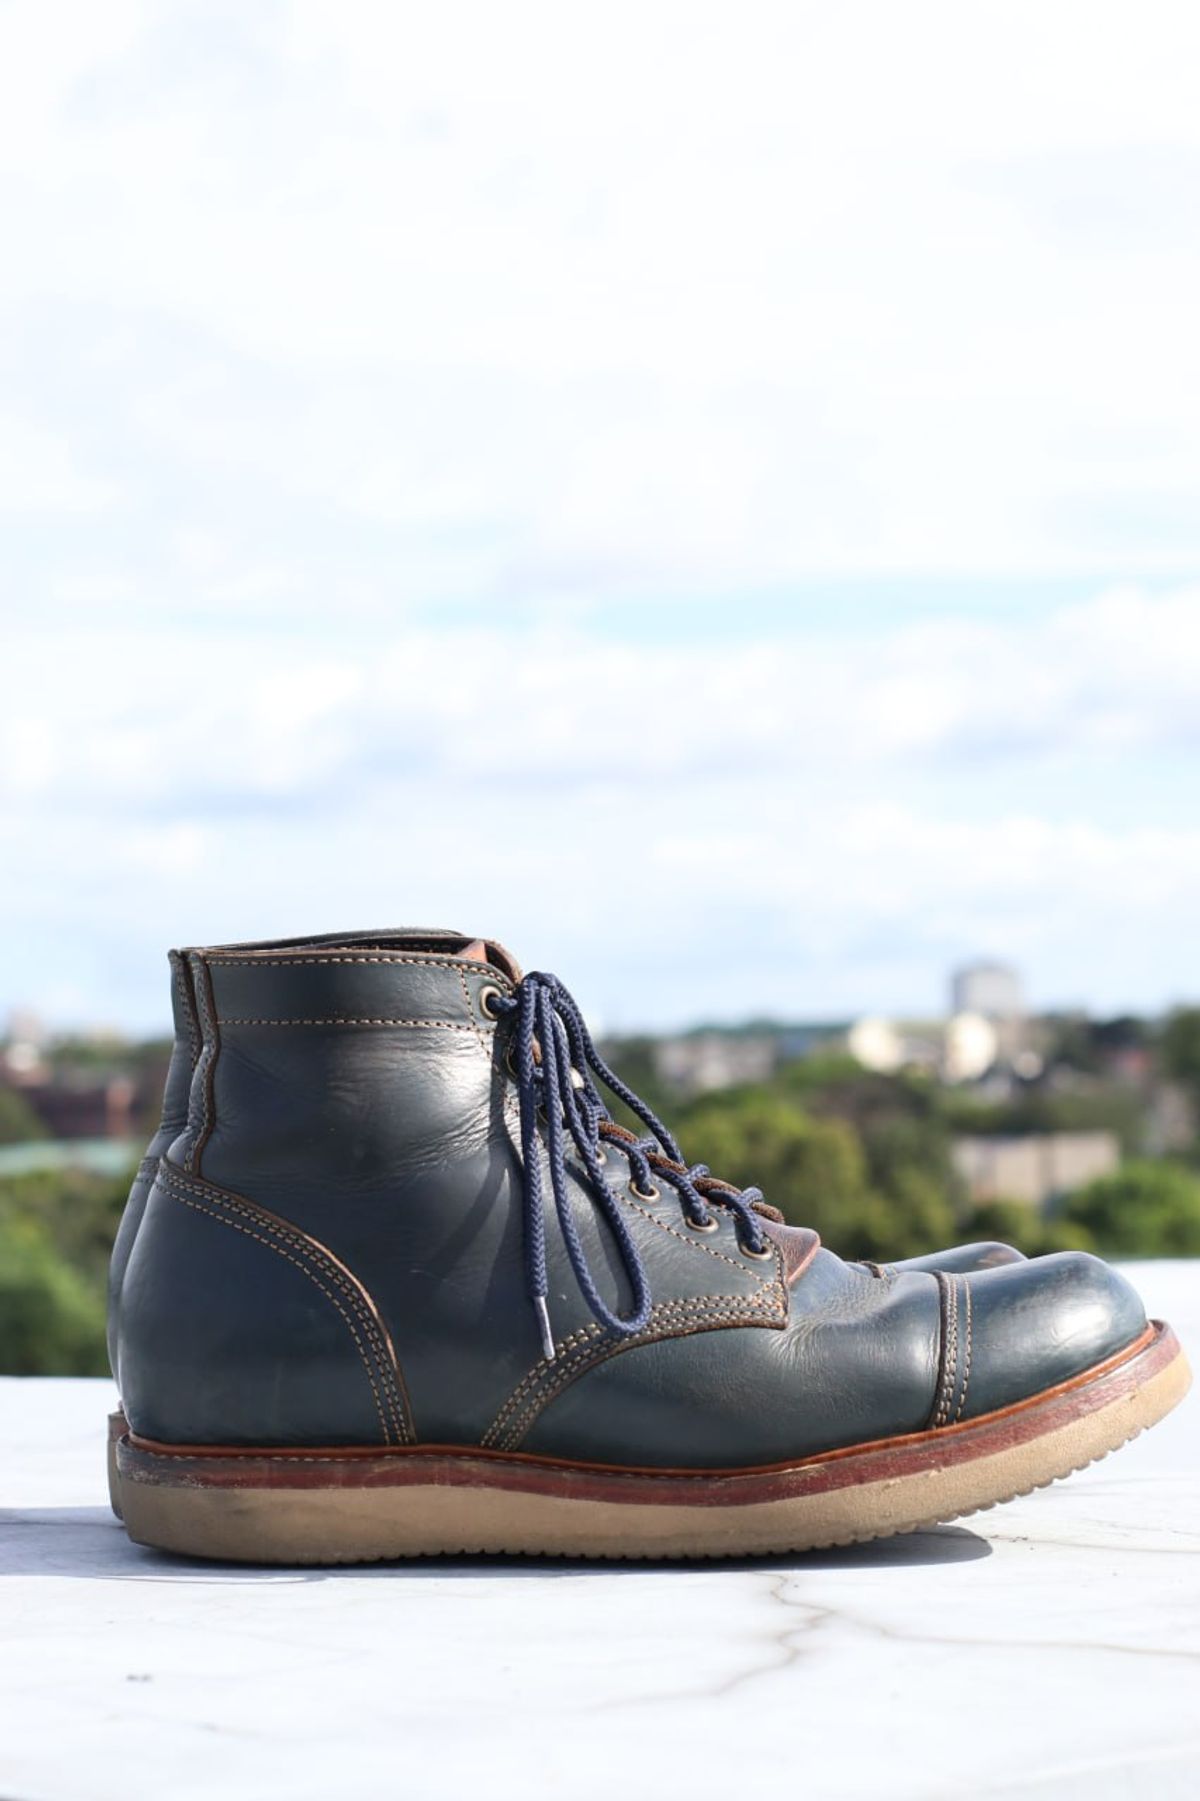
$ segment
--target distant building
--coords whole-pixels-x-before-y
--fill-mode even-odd
[[[6,1031],[0,1043],[0,1079],[5,1079],[14,1084],[41,1079],[47,1068],[44,1055],[48,1034],[39,1016],[27,1009],[16,1009],[9,1016]]]
[[[1144,1124],[1143,1150],[1146,1155],[1157,1157],[1190,1151],[1196,1142],[1198,1126],[1195,1098],[1185,1084],[1169,1081],[1158,1083],[1150,1090]]]
[[[702,1031],[661,1039],[653,1047],[654,1071],[661,1081],[685,1094],[692,1094],[763,1081],[773,1074],[779,1060],[778,1038],[773,1034]]]
[[[1117,1169],[1120,1161],[1120,1146],[1114,1133],[1106,1131],[1034,1133],[1009,1136],[962,1136],[953,1140],[952,1153],[955,1169],[965,1184],[971,1201],[980,1202],[1002,1199],[1023,1202],[1040,1210],[1057,1198]]]
[[[922,1071],[954,1083],[978,1080],[997,1061],[998,1033],[990,1021],[977,1014],[959,1014],[947,1021],[893,1021],[883,1017],[867,1016],[855,1022],[843,1038],[845,1049],[865,1069],[888,1075],[903,1069]]]
[[[999,1046],[998,1034],[990,1020],[980,1012],[956,1012],[947,1023],[942,1062],[942,1075],[945,1080],[952,1083],[977,1081],[996,1063]]]
[[[134,1133],[133,1105],[136,1087],[128,1077],[115,1076],[77,1083],[41,1082],[23,1084],[20,1091],[42,1121],[54,1140],[129,1139]]]
[[[1025,1007],[1020,977],[1012,967],[999,963],[982,961],[961,968],[953,973],[951,980],[951,1014],[975,1014],[994,1022],[1012,1021],[1024,1017]]]
[[[850,1029],[846,1038],[846,1047],[850,1054],[863,1068],[880,1073],[891,1073],[901,1068],[906,1061],[906,1048],[899,1030],[891,1021],[881,1017],[869,1016],[857,1021]]]

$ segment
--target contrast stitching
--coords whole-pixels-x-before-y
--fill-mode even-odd
[[[185,979],[184,959],[180,953],[172,952],[171,958],[174,981],[179,993],[182,1011],[185,1017],[190,1053],[190,1063],[194,1069],[200,1053],[200,1047],[195,1010],[194,998]]]
[[[958,1315],[957,1282],[954,1277],[938,1275],[944,1302],[941,1366],[936,1405],[932,1422],[935,1427],[949,1423],[950,1408],[957,1377],[958,1355]]]
[[[529,1372],[507,1400],[481,1440],[481,1445],[513,1450],[539,1413],[580,1374],[624,1350],[686,1334],[689,1327],[744,1325],[758,1327],[764,1322],[756,1314],[786,1318],[785,1294],[778,1283],[771,1294],[748,1296],[697,1296],[661,1303],[653,1309],[645,1331],[630,1338],[614,1339],[598,1326],[586,1327],[558,1347],[559,1354],[554,1361],[544,1360]]]
[[[963,1292],[965,1307],[964,1329],[965,1349],[965,1364],[962,1391],[954,1417],[956,1421],[961,1419],[965,1405],[971,1372],[972,1341],[971,1287],[969,1282],[964,1279]]]
[[[434,1028],[471,1033],[476,1033],[475,1025],[436,1019],[366,1018],[338,1016],[316,1018],[224,1017],[221,1022],[225,1026],[320,1027],[347,1025],[352,1026]]]
[[[311,1270],[277,1244],[235,1221],[227,1219],[213,1207],[193,1199],[173,1188],[167,1190],[181,1204],[210,1217],[222,1224],[255,1240],[278,1254],[308,1277],[333,1304],[345,1322],[355,1342],[374,1397],[385,1443],[392,1443],[391,1433],[384,1415],[379,1393],[365,1350],[352,1322],[338,1300]]]
[[[252,1203],[221,1190],[201,1189],[183,1180],[165,1161],[161,1167],[162,1179],[168,1187],[174,1185],[253,1221],[256,1225],[282,1239],[302,1255],[316,1263],[350,1303],[371,1345],[388,1396],[395,1430],[403,1443],[410,1435],[404,1417],[404,1402],[395,1390],[395,1377],[399,1375],[379,1322],[366,1304],[361,1293],[332,1259],[327,1259],[322,1246],[286,1222],[270,1218]]]
[[[166,1163],[159,1167],[163,1184],[181,1201],[184,1197],[175,1190],[182,1189],[215,1206],[221,1206],[252,1221],[264,1231],[272,1233],[319,1267],[350,1304],[371,1346],[377,1369],[387,1396],[394,1429],[401,1443],[411,1440],[404,1402],[396,1388],[397,1371],[379,1323],[344,1272],[323,1258],[321,1248],[297,1230],[265,1216],[252,1204],[225,1193],[199,1188],[185,1181]],[[311,1278],[322,1286],[317,1277]]]
[[[558,1344],[554,1361],[543,1359],[528,1372],[504,1404],[485,1437],[501,1429],[513,1412],[520,1408],[529,1393],[545,1379],[566,1364],[573,1364],[577,1352],[607,1336],[600,1324],[588,1324]],[[769,1298],[764,1296],[734,1297],[709,1295],[688,1298],[657,1304],[651,1317],[656,1321],[671,1320],[685,1322],[694,1304],[697,1311],[703,1312],[709,1307],[727,1306],[739,1310],[744,1307],[760,1310],[769,1305]]]
[[[952,1275],[949,1279],[948,1293],[950,1313],[950,1337],[944,1372],[946,1390],[944,1398],[942,1424],[948,1423],[951,1403],[956,1385],[960,1353],[960,1327],[959,1282],[957,1277]]]
[[[697,1330],[742,1326],[759,1327],[764,1321],[747,1315],[747,1308],[730,1303],[691,1308],[678,1312],[664,1308],[661,1316],[656,1309],[646,1330],[632,1338],[613,1340],[582,1348],[530,1398],[519,1415],[509,1421],[503,1433],[502,1449],[515,1449],[543,1410],[579,1377],[625,1350],[688,1334],[688,1329]],[[750,1313],[765,1311],[765,1301],[747,1303]]]
[[[484,1049],[486,1054],[488,1049],[486,1036],[476,1017],[476,1011],[468,984],[465,964],[461,964],[458,971],[468,1018],[480,1044]]]
[[[646,1217],[649,1221],[691,1248],[725,1263],[739,1272],[755,1281],[760,1289],[773,1280],[769,1275],[756,1276],[741,1262],[725,1253],[698,1242],[694,1235],[690,1236],[652,1214],[626,1191],[620,1191],[617,1198]],[[774,1283],[779,1282],[781,1253],[777,1248],[774,1253]]]
[[[363,955],[304,956],[267,959],[250,956],[237,958],[211,958],[210,967],[247,969],[254,968],[283,968],[355,964],[374,965],[380,964],[413,966],[428,969],[440,969],[460,973],[469,968],[487,968],[490,978],[507,993],[512,994],[512,986],[499,970],[464,959],[440,960],[415,956]]]
[[[213,1130],[214,1118],[214,1070],[220,1047],[219,1033],[207,971],[202,961],[197,959],[193,971],[194,988],[204,1043],[193,1076],[193,1088],[199,1087],[201,1107],[186,1159],[186,1168],[201,1174],[201,1157]]]

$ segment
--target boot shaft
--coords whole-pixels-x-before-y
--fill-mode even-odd
[[[201,1035],[186,1124],[169,1149],[129,1266],[120,1379],[134,1428],[153,1438],[269,1442],[274,1434],[318,1442],[335,1416],[368,1425],[357,1340],[374,1334],[356,1314],[348,1337],[330,1309],[364,1292],[395,1367],[391,1386],[408,1394],[406,1425],[426,1442],[479,1442],[545,1355],[529,1296],[529,1225],[511,1022],[497,1019],[521,977],[502,949],[454,934],[349,935],[337,944],[189,951],[187,960]],[[685,1227],[673,1189],[638,1198],[620,1146],[612,1146],[612,1179],[638,1241],[656,1311],[647,1328],[658,1338],[709,1325],[784,1321],[783,1253],[749,1257],[730,1218],[700,1236]],[[636,1303],[618,1230],[597,1206],[585,1171],[573,1163],[567,1173],[569,1229],[610,1313],[627,1318]],[[558,1348],[577,1357],[605,1339],[572,1263],[563,1229],[549,1231],[547,1298]],[[263,1415],[262,1396],[287,1392],[286,1419]],[[333,1338],[313,1337],[315,1311]]]
[[[455,934],[411,931],[343,936],[337,944],[294,943],[188,951],[186,958],[197,1010],[199,1041],[186,1120],[169,1150],[173,1162],[220,1185],[250,1190],[261,1204],[278,1209],[306,1229],[325,1231],[333,1213],[393,1195],[427,1164],[460,1158],[494,1133],[507,1098],[494,1077],[495,1018],[484,1009],[497,994],[510,995],[520,973],[504,951]]]

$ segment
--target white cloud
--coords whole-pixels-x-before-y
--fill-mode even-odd
[[[10,864],[22,874],[8,905],[11,939],[88,912],[129,949],[161,938],[207,940],[408,915],[512,936],[520,956],[581,967],[605,1016],[628,1021],[769,1008],[791,1014],[936,1003],[942,965],[984,947],[1021,958],[1043,998],[1156,1004],[1199,981],[1190,926],[1200,904],[1200,840],[1190,796],[1149,795],[1131,812],[1119,801],[1123,782],[1152,783],[1195,760],[1194,695],[1200,682],[1200,592],[1153,596],[1128,589],[1033,617],[929,620],[842,634],[781,629],[750,643],[681,635],[659,649],[576,623],[374,634],[329,630],[320,644],[236,630],[81,636],[68,660],[35,628],[18,641],[0,771]]]
[[[0,510],[8,514],[47,514],[64,516],[99,513],[120,499],[117,485],[81,470],[66,438],[37,423],[8,417],[0,417]]]
[[[1200,982],[1188,959],[1197,899],[1192,772],[1200,685],[1200,23],[1188,4],[12,5],[0,12],[1,369],[14,423],[0,433],[0,503],[7,513],[0,798],[16,968],[0,969],[0,997],[29,979],[109,1012],[157,1005],[135,946],[408,911],[511,933],[571,965],[609,945],[595,995],[625,1017],[912,1004],[949,955],[1017,946],[1044,994],[1153,998]],[[822,630],[755,597],[811,593],[831,576],[909,578],[894,618],[829,579]],[[1071,577],[1092,598],[970,610],[962,578]],[[919,585],[941,575],[944,612],[912,622]]]
[[[219,484],[223,506],[269,494],[302,537],[312,507],[352,535],[360,513],[410,530],[400,554],[417,579],[484,592],[523,574],[604,569],[721,588],[830,570],[1187,571],[1200,559],[1199,465],[1190,398],[1200,379],[1200,236],[1192,229],[1200,135],[1191,81],[1200,27],[1186,3],[1126,10],[1099,5],[789,5],[742,8],[495,6],[285,5],[269,9],[112,7],[113,32],[95,30],[94,8],[8,7],[0,74],[0,172],[6,168],[7,335],[90,371],[77,396],[46,376],[54,413],[95,444],[120,436],[126,478],[142,488],[153,533]]]
[[[1175,751],[1200,742],[1194,699],[1200,688],[1200,587],[1163,595],[1119,589],[1030,618],[973,620],[960,614],[861,633],[787,629],[715,644],[679,611],[676,631],[652,650],[635,634],[611,635],[601,614],[564,625],[407,626],[344,633],[332,621],[315,640],[201,625],[158,632],[81,631],[64,657],[56,633],[27,627],[10,648],[9,756],[0,766],[0,783],[91,804],[224,804],[283,794],[311,803],[348,781],[385,784],[419,767],[436,780],[533,783],[803,780],[814,767],[827,779],[831,763],[856,782],[968,762],[981,768],[1013,759]]]

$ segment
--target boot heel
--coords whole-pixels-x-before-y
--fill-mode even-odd
[[[121,1480],[117,1457],[117,1444],[128,1433],[128,1425],[123,1411],[118,1410],[108,1415],[107,1426],[107,1477],[110,1506],[118,1521],[124,1519],[121,1489]]]

